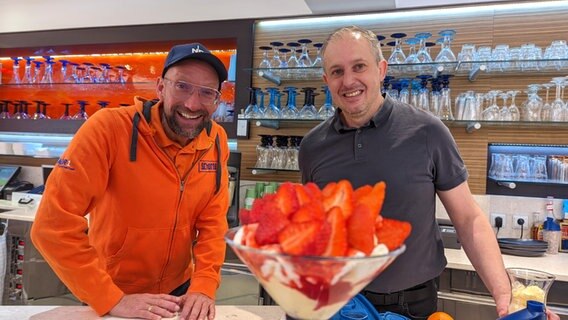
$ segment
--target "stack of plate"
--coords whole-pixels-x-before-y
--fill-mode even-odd
[[[519,256],[532,257],[536,257],[543,256],[546,251],[548,247],[548,243],[544,241],[535,240],[527,239],[505,238],[499,238],[498,242],[501,252],[501,253]]]

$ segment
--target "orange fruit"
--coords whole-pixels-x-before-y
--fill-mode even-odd
[[[454,318],[448,314],[444,312],[439,311],[432,314],[426,319],[429,320],[454,320]]]

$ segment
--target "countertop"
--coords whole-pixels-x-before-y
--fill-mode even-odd
[[[108,316],[102,317],[98,317],[94,311],[88,306],[0,306],[0,320],[59,320],[63,319],[86,320],[104,319],[105,320],[118,320],[122,318]],[[235,320],[239,319],[252,320],[279,320],[283,318],[284,314],[281,308],[277,306],[216,306],[216,320]]]
[[[523,257],[503,254],[505,267],[518,267],[534,269],[550,273],[555,275],[557,281],[564,281],[568,282],[568,253],[559,253],[555,255],[546,254],[542,257]],[[35,214],[35,207],[15,206],[10,202],[5,200],[0,200],[0,218],[7,219],[11,219],[29,221],[33,221]],[[447,268],[466,270],[474,270],[464,251],[460,249],[445,249],[445,253],[448,263]],[[8,209],[8,211],[2,211]]]
[[[504,254],[502,255],[504,262],[506,268],[517,267],[533,269],[550,273],[556,276],[556,281],[564,281],[568,282],[568,253],[559,253],[554,255],[546,254],[542,257],[523,257]],[[464,251],[460,249],[445,249],[445,255],[448,262],[446,268],[466,270],[470,270],[473,271],[474,269]]]

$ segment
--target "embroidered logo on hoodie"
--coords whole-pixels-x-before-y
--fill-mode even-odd
[[[57,166],[61,168],[71,170],[75,170],[75,168],[71,166],[71,160],[67,159],[59,158],[56,163]]]
[[[215,172],[217,169],[217,163],[214,161],[200,161],[199,166],[199,172]]]

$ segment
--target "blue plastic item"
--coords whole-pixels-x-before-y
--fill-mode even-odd
[[[547,318],[545,311],[545,308],[543,303],[531,300],[528,300],[526,308],[513,313],[506,316],[498,319],[499,320],[546,320]]]
[[[358,294],[353,298],[333,316],[329,320],[410,320],[406,317],[390,312],[383,313],[379,313],[371,303],[362,295]]]

